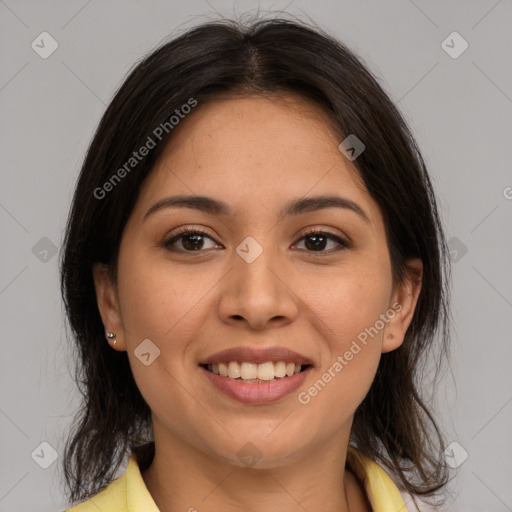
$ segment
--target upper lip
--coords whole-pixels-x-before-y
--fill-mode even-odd
[[[232,361],[257,363],[274,362],[282,361],[288,363],[294,363],[302,365],[313,365],[312,361],[305,356],[289,349],[282,347],[272,347],[257,349],[249,347],[236,347],[220,351],[206,357],[200,364],[207,364],[224,363]]]

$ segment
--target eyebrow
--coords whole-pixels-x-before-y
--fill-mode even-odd
[[[363,209],[356,203],[346,198],[330,195],[320,195],[290,201],[286,204],[279,214],[279,221],[287,217],[334,207],[351,210],[360,216],[365,222],[370,223],[369,217]],[[186,208],[198,210],[207,214],[228,216],[233,215],[233,212],[227,203],[207,196],[189,195],[177,195],[163,198],[150,207],[144,216],[143,221],[149,216],[158,211],[168,208]]]

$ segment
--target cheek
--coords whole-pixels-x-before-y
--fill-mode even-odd
[[[324,332],[327,339],[331,340],[330,346],[338,351],[342,351],[354,340],[377,322],[380,315],[387,310],[391,287],[391,280],[385,268],[374,267],[369,269],[363,267],[346,272],[339,272],[336,276],[332,276],[324,286],[316,287],[317,292],[313,294],[309,293],[309,304],[316,314],[325,324]]]
[[[379,319],[381,314],[385,313],[388,304],[391,282],[385,268],[375,267],[365,267],[349,273],[338,273],[337,277],[330,280],[328,288],[310,297],[310,307],[321,321],[326,350],[322,351],[321,368],[315,381],[307,388],[303,390],[302,403],[308,402],[315,414],[325,415],[322,411],[328,409],[333,411],[333,415],[328,415],[327,420],[333,430],[337,427],[340,417],[352,414],[364,398],[372,383],[380,360],[384,329]]]
[[[127,332],[127,343],[131,345],[146,338],[154,339],[157,344],[170,348],[176,348],[186,336],[185,332],[195,324],[197,329],[197,316],[201,310],[201,301],[209,289],[216,283],[210,274],[203,272],[199,275],[196,268],[174,265],[162,258],[155,260],[143,254],[128,261],[119,260],[119,291],[123,322],[123,326]]]
[[[131,368],[138,388],[153,412],[165,414],[171,401],[185,415],[193,415],[196,402],[190,399],[190,395],[183,392],[183,384],[189,378],[190,372],[187,348],[198,327],[205,320],[198,317],[204,313],[203,301],[207,292],[215,284],[215,280],[208,276],[199,276],[197,272],[175,269],[166,261],[156,263],[142,257],[135,257],[119,261],[119,280],[118,284],[123,325]],[[159,354],[151,344],[147,344],[150,362],[147,366],[137,357],[141,352],[137,350],[141,343],[148,338],[160,350]]]

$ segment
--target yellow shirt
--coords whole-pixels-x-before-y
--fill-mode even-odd
[[[129,459],[125,474],[112,482],[102,491],[95,496],[65,511],[68,512],[160,512],[150,494],[141,475],[136,458],[133,454]],[[363,484],[370,503],[374,512],[407,512],[403,499],[397,487],[383,468],[378,464],[350,446],[347,453],[347,464]]]

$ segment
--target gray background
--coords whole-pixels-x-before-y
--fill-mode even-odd
[[[459,1],[398,0],[383,2],[330,0],[265,2],[221,0],[155,1],[26,1],[0,0],[0,135],[1,153],[0,224],[1,228],[0,305],[1,344],[0,373],[0,511],[57,511],[65,508],[59,458],[45,470],[40,466],[52,451],[41,442],[48,442],[60,456],[66,431],[79,400],[69,371],[73,369],[66,334],[58,280],[57,257],[75,181],[87,146],[110,98],[132,64],[170,34],[218,16],[215,11],[228,15],[279,9],[312,19],[343,40],[362,57],[408,120],[430,169],[440,201],[441,212],[453,253],[453,347],[451,368],[437,394],[443,425],[450,440],[457,442],[453,464],[460,464],[447,510],[489,512],[512,511],[512,387],[511,383],[512,257],[512,157],[512,4],[511,0]],[[44,30],[50,33],[60,46],[45,60],[30,46]],[[457,58],[452,58],[441,45],[456,30],[470,46]],[[459,51],[460,40],[449,44]],[[462,463],[464,449],[470,456]]]

